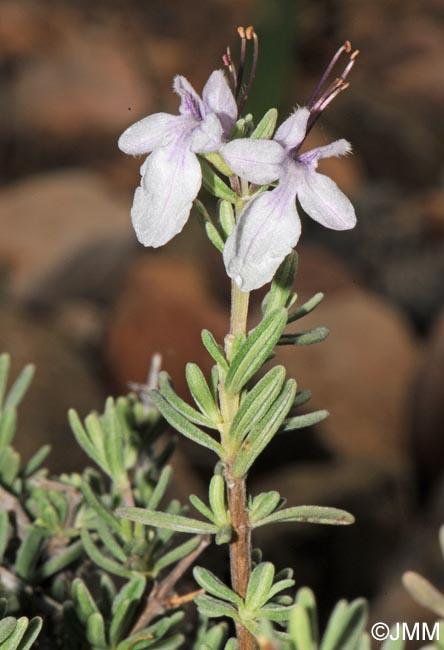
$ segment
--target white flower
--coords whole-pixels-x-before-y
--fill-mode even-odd
[[[131,214],[132,222],[139,241],[146,246],[158,247],[166,243],[182,230],[201,185],[201,169],[196,155],[218,151],[223,141],[230,133],[237,117],[237,108],[235,100],[223,73],[219,70],[212,73],[203,90],[201,99],[187,79],[178,75],[174,81],[174,89],[181,99],[178,115],[156,113],[141,120],[128,128],[121,136],[118,143],[120,149],[126,153],[136,155],[152,152],[141,167],[141,182],[135,193]]]
[[[228,274],[244,292],[259,288],[271,280],[281,262],[297,243],[301,232],[301,224],[296,208],[296,197],[307,214],[327,228],[342,230],[353,228],[356,222],[355,211],[350,201],[330,178],[316,171],[319,159],[344,155],[351,151],[351,145],[343,139],[301,154],[297,152],[306,135],[310,111],[306,108],[299,108],[278,129],[273,140],[238,139],[222,146],[221,153],[229,166],[236,174],[255,184],[266,185],[279,179],[279,184],[275,189],[258,194],[246,204],[234,229],[227,240],[224,251],[224,259]]]

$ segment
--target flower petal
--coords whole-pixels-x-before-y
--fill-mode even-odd
[[[307,167],[305,171],[298,182],[298,189],[297,196],[302,207],[307,214],[322,225],[328,228],[336,230],[344,230],[353,228],[356,224],[356,216],[354,208],[351,202],[330,178]]]
[[[272,140],[252,139],[237,139],[222,146],[220,152],[230,168],[238,175],[247,180],[256,184],[261,185],[270,183],[278,179],[282,171],[282,164],[287,159],[287,154],[280,144]]]
[[[242,291],[250,291],[258,288],[271,281],[281,262],[296,244],[300,236],[301,228],[295,204],[295,190],[293,185],[289,183],[282,183],[274,190],[262,194],[252,199],[244,209],[236,226],[228,238],[224,250],[224,260],[228,275],[235,280]]]
[[[200,97],[186,78],[178,74],[173,81],[173,90],[180,96],[181,100],[179,111],[182,115],[192,117],[196,120],[202,119],[205,113],[205,107]]]
[[[312,166],[315,170],[319,160],[324,158],[344,156],[352,152],[352,146],[346,139],[339,139],[327,145],[316,148],[306,152],[298,156],[298,161],[303,164]]]
[[[223,131],[221,123],[215,113],[209,113],[193,131],[191,142],[191,151],[202,154],[219,151],[222,143]]]
[[[287,149],[296,149],[301,143],[304,140],[306,132],[308,119],[310,114],[307,108],[303,107],[295,110],[293,114],[282,123],[275,133],[274,139]]]
[[[142,119],[129,127],[120,137],[118,143],[119,148],[125,153],[135,155],[148,153],[159,147],[167,146],[175,139],[192,127],[193,123],[188,118],[172,115],[165,113],[157,113]]]
[[[139,241],[146,246],[158,247],[166,243],[181,231],[189,215],[192,203],[198,192],[201,184],[201,172],[199,163],[195,155],[189,149],[189,139],[173,145],[156,150],[147,160],[144,176],[140,187],[136,189],[131,215],[134,228]]]
[[[215,112],[219,118],[223,128],[225,137],[229,136],[232,129],[237,118],[237,107],[236,102],[225,76],[222,70],[217,70],[211,74],[203,89],[202,96],[203,101],[208,112]]]

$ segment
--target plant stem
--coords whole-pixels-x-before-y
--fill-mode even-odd
[[[251,573],[251,532],[248,515],[246,483],[245,478],[233,478],[232,471],[234,456],[226,459],[225,474],[231,523],[233,530],[233,539],[230,545],[230,563],[232,588],[244,599]],[[233,344],[238,333],[246,334],[249,298],[249,294],[241,291],[233,280],[232,285],[232,293],[230,330],[225,339],[225,350],[228,361],[232,360]],[[222,443],[229,451],[229,442],[228,437],[232,421],[239,407],[239,394],[230,395],[226,392],[222,381],[219,388],[221,407],[224,424]],[[243,625],[236,624],[236,630],[239,650],[254,650],[257,645],[253,636]]]

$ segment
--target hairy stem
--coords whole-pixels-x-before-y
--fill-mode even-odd
[[[232,474],[232,465],[235,459],[231,453],[231,457],[227,458],[225,469],[225,476],[231,520],[233,531],[233,539],[230,545],[230,563],[232,588],[244,599],[251,573],[251,532],[248,515],[246,483],[244,478],[234,478]],[[230,330],[225,339],[225,350],[228,361],[232,360],[233,346],[234,340],[239,333],[246,334],[249,298],[249,294],[240,291],[235,282],[232,282],[232,293]],[[222,443],[229,450],[229,433],[232,421],[239,407],[239,394],[229,395],[221,382],[219,390],[224,427],[222,438]],[[240,650],[253,650],[256,646],[254,636],[243,626],[237,623],[236,630]]]

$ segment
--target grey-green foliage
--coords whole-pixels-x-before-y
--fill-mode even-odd
[[[258,635],[262,640],[270,643],[269,647],[274,647],[280,650],[369,650],[370,646],[369,636],[365,630],[368,617],[368,608],[365,600],[359,599],[349,602],[345,600],[339,601],[334,608],[327,622],[325,629],[321,634],[315,596],[309,588],[300,588],[297,593],[293,604],[289,607],[284,629],[277,632],[270,625],[268,620],[262,619]]]
[[[173,531],[151,525],[134,524],[115,513],[119,507],[130,504],[147,511],[161,508],[165,516],[182,516],[184,509],[177,500],[166,500],[165,495],[171,479],[171,469],[167,463],[174,447],[170,440],[161,440],[166,424],[151,401],[139,401],[136,395],[107,400],[103,413],[91,413],[83,423],[73,410],[69,415],[75,438],[96,465],[79,474],[52,476],[41,466],[50,448],[44,447],[24,465],[13,446],[17,423],[17,408],[31,380],[32,366],[24,369],[7,392],[10,362],[8,355],[0,355],[0,596],[0,650],[27,650],[39,635],[39,649],[143,650],[147,648],[173,650],[184,644],[183,630],[179,630],[182,613],[169,601],[175,594],[176,584],[193,559],[209,543],[198,534],[184,540]],[[142,620],[145,609],[149,614]]]
[[[404,572],[403,579],[404,586],[410,595],[419,605],[432,612],[437,618],[437,633],[428,645],[428,647],[434,647],[438,650],[443,650],[444,646],[444,595],[425,578],[413,571]],[[439,533],[439,542],[442,553],[444,557],[444,526],[441,526]]]

